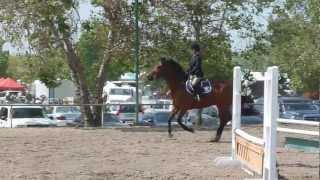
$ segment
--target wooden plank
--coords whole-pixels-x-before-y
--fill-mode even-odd
[[[258,145],[251,142],[242,137],[237,135],[236,138],[236,155],[238,160],[239,160],[246,166],[251,170],[258,174],[262,175],[263,169],[264,150],[263,146]]]

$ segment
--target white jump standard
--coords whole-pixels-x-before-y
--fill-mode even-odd
[[[277,67],[269,67],[264,78],[264,104],[263,139],[251,135],[241,130],[241,76],[242,78],[240,67],[234,67],[233,92],[232,126],[232,153],[231,157],[220,157],[215,160],[217,166],[243,166],[250,171],[262,175],[262,180],[278,180],[278,175],[276,165],[276,153],[277,131],[295,134],[300,134],[320,137],[319,136],[319,131],[315,131],[278,127],[277,123],[282,124],[293,124],[306,125],[318,127],[320,126],[320,122],[314,122],[302,120],[282,119],[278,119],[279,108],[278,99],[278,80],[279,72]],[[310,152],[320,152],[320,145],[319,141],[294,137],[286,137],[286,141],[288,141],[291,148],[298,148]]]
[[[277,136],[276,121],[279,113],[277,100],[278,92],[278,67],[269,67],[265,74],[264,87],[264,112],[263,139],[251,135],[242,130],[241,129],[241,78],[242,76],[240,67],[235,67],[233,77],[233,97],[232,120],[232,153],[231,157],[220,157],[215,160],[217,166],[224,166],[241,165],[246,169],[261,175],[263,180],[278,180],[278,175],[276,167],[276,148]]]

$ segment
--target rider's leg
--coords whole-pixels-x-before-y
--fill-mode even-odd
[[[199,77],[195,76],[193,76],[192,81],[192,83],[191,81],[194,91],[194,97],[199,101],[200,100],[199,91],[199,85],[198,85],[201,79]]]

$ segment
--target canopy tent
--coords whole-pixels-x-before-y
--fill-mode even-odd
[[[7,78],[1,78],[0,81],[0,90],[11,90],[24,91],[25,89],[25,87],[19,83],[14,80],[15,79]]]
[[[7,78],[0,77],[0,83],[1,85],[2,81],[6,79]]]

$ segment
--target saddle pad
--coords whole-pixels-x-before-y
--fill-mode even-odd
[[[203,95],[211,93],[213,89],[212,87],[213,87],[210,81],[211,80],[205,79],[204,79],[199,82],[200,87],[199,88],[199,92],[196,92],[200,95]],[[191,80],[187,80],[185,85],[186,91],[190,94],[194,94],[194,90],[195,91],[193,87],[192,88],[192,84]]]

